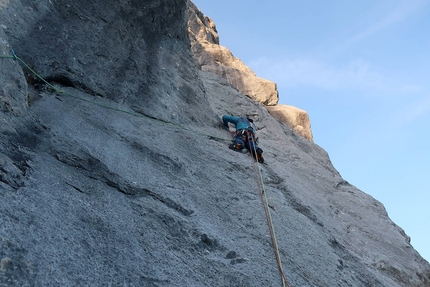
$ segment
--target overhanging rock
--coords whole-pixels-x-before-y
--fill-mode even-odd
[[[266,107],[272,116],[291,127],[295,133],[296,133],[313,142],[313,138],[311,129],[311,125],[308,113],[305,111],[296,107],[288,105],[284,105],[280,104],[280,105]]]
[[[189,30],[193,54],[199,65],[202,70],[214,73],[226,79],[228,83],[238,90],[242,94],[266,106],[277,105],[279,98],[276,83],[259,77],[238,58],[234,56],[230,50],[223,46],[219,45],[219,40],[215,25],[211,19],[200,12],[194,4],[190,5]]]

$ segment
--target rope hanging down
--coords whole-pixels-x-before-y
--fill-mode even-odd
[[[254,162],[254,169],[256,173],[256,176],[259,187],[261,198],[263,205],[270,234],[272,243],[274,250],[279,270],[281,274],[283,287],[290,287],[283,270],[282,263],[280,256],[277,239],[276,237],[275,230],[269,207],[269,205],[263,180],[260,164],[256,159]],[[256,158],[257,152],[255,144],[253,145],[254,150],[253,151]],[[253,134],[251,134],[251,140],[255,143],[255,138]]]
[[[17,56],[13,50],[11,50],[12,55],[0,55],[0,58],[17,60],[39,79],[43,82],[50,88],[57,93],[61,95],[65,95],[76,99],[90,103],[103,108],[112,110],[130,115],[136,117],[141,118],[145,118],[162,124],[171,126],[187,131],[194,133],[198,135],[208,137],[214,139],[225,141],[231,141],[231,140],[199,132],[195,130],[191,129],[178,125],[162,120],[146,115],[132,112],[110,106],[94,101],[83,98],[69,93],[53,85],[47,81],[35,71],[25,62],[21,58]]]

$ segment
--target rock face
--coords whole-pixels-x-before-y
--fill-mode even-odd
[[[0,5],[0,52],[9,55],[10,49],[64,93],[54,93],[21,65],[19,60],[0,58],[1,137],[0,146],[0,286],[280,286],[281,282],[266,223],[251,157],[228,149],[230,133],[219,128],[221,114],[247,114],[255,119],[267,164],[259,166],[270,204],[284,270],[291,286],[430,286],[430,265],[412,248],[404,231],[390,220],[382,204],[345,181],[333,167],[326,152],[318,146],[293,132],[291,128],[272,117],[262,105],[242,95],[221,76],[196,68],[187,34],[188,0],[118,1],[62,1],[8,0]]]
[[[278,105],[279,94],[277,90],[276,83],[257,77],[254,72],[239,59],[234,56],[228,48],[219,45],[219,38],[216,26],[210,18],[206,16],[192,3],[190,9],[189,25],[188,29],[192,45],[193,56],[197,61],[201,70],[214,73],[226,79],[228,83],[242,94],[266,106],[271,113],[279,120],[288,125],[298,134],[312,141],[312,133],[310,125],[309,117],[306,111],[290,106],[282,105]]]
[[[311,141],[313,141],[313,138],[311,130],[311,125],[308,113],[305,111],[293,106],[285,105],[277,105],[275,106],[267,107],[268,110],[273,117],[286,124],[292,128],[294,132],[298,134]]]
[[[194,57],[196,58],[200,68],[204,71],[208,71],[216,74],[226,79],[228,83],[238,90],[242,94],[250,98],[267,106],[276,105],[279,98],[276,83],[257,77],[253,71],[248,67],[238,58],[233,55],[230,50],[223,46],[219,45],[219,39],[216,27],[212,20],[206,16],[192,3],[190,7],[189,31]]]

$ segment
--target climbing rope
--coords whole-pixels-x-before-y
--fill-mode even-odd
[[[253,151],[255,159],[254,163],[254,167],[262,201],[265,213],[266,219],[268,225],[272,243],[274,250],[276,259],[280,273],[281,274],[283,287],[290,287],[283,270],[282,263],[279,250],[274,226],[269,207],[266,190],[264,184],[260,163],[258,162],[257,155],[257,151],[256,147],[254,134],[251,133],[250,137],[253,142]]]
[[[165,125],[168,125],[203,136],[224,141],[231,141],[230,139],[226,139],[203,133],[178,125],[149,116],[128,111],[110,106],[94,101],[83,98],[69,93],[53,85],[47,81],[30,67],[27,63],[17,56],[13,50],[11,50],[12,55],[0,55],[0,58],[7,59],[12,59],[19,62],[23,65],[39,79],[54,91],[60,95],[64,95],[99,106],[100,107],[123,113],[136,117],[149,119]],[[254,171],[255,169],[258,184],[269,230],[278,266],[282,279],[283,287],[290,287],[287,280],[282,267],[282,264],[273,222],[269,208],[269,205],[264,184],[260,165],[257,159],[254,164]],[[254,155],[257,155],[254,135],[251,135],[254,145]]]
[[[47,81],[35,71],[24,61],[19,57],[17,56],[13,50],[11,50],[12,55],[0,55],[0,58],[17,60],[40,80],[46,84],[50,88],[58,94],[68,96],[79,100],[84,101],[103,108],[112,110],[130,115],[136,117],[140,118],[144,118],[166,125],[172,126],[180,129],[213,139],[225,141],[229,141],[231,140],[199,132],[195,130],[188,128],[175,124],[150,116],[136,113],[121,109],[117,108],[94,101],[77,96],[69,93],[53,85]]]
[[[26,63],[19,57],[15,54],[14,50],[11,50],[12,55],[0,55],[0,58],[7,58],[17,60],[21,63],[38,78],[46,84],[52,89],[58,93],[60,94],[64,94],[66,93],[62,90],[56,87],[48,82],[42,77],[37,73]]]

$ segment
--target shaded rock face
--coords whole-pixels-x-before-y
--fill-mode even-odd
[[[259,166],[270,204],[284,270],[291,286],[430,286],[430,266],[412,247],[406,234],[390,220],[382,204],[345,181],[333,167],[326,152],[271,116],[261,104],[242,95],[221,76],[196,69],[187,36],[187,1],[27,1],[9,0],[0,5],[0,51],[7,54],[11,47],[22,59],[67,94],[53,93],[12,59],[0,59],[1,134],[0,143],[0,286],[280,286],[281,282],[265,219],[251,157],[228,149],[230,133],[218,127],[223,113],[246,114],[254,118],[267,164]],[[80,32],[66,36],[58,32],[70,28]]]
[[[3,139],[9,138],[14,139],[17,137],[26,138],[26,141],[31,142],[33,137],[27,137],[27,125],[24,123],[30,120],[27,112],[28,104],[28,95],[27,84],[21,67],[13,60],[6,58],[0,60],[0,131]],[[4,142],[2,139],[3,145],[0,146],[0,151],[2,155],[0,158],[0,185],[5,184],[14,188],[18,188],[23,185],[23,179],[28,166],[25,162],[25,157],[22,153],[18,141],[13,140]],[[0,27],[0,55],[10,55],[10,46],[2,29]]]
[[[268,106],[277,104],[279,98],[276,83],[257,77],[253,71],[248,67],[238,58],[233,55],[230,50],[223,46],[219,45],[219,39],[216,27],[212,20],[206,16],[193,4],[190,5],[189,31],[192,47],[193,54],[202,70],[214,73],[226,79],[228,83],[238,90],[242,94],[249,97],[254,100]]]
[[[2,84],[0,87],[0,108],[2,113],[0,114],[2,123],[1,128],[3,132],[7,132],[10,125],[10,121],[13,121],[13,118],[18,118],[26,115],[27,104],[27,85],[22,70],[14,61],[6,60],[6,58],[0,62],[0,67],[3,72],[0,75],[0,80]],[[11,55],[11,49],[3,30],[0,27],[0,55]]]
[[[38,67],[38,73],[49,81],[56,82],[66,87],[77,88],[89,94],[107,98],[119,103],[126,103],[136,111],[179,122],[187,121],[187,117],[180,118],[180,113],[171,110],[172,105],[183,113],[192,113],[189,107],[205,108],[206,103],[200,101],[196,94],[195,86],[189,84],[195,76],[192,72],[186,79],[184,70],[194,66],[188,46],[187,21],[187,0],[133,1],[75,1],[71,4],[67,1],[23,1],[11,1],[1,10],[4,29],[17,55],[25,55],[26,62],[32,67]],[[166,77],[171,79],[171,85],[159,85]],[[182,101],[184,95],[188,95],[186,106]]]
[[[308,113],[305,111],[293,106],[285,105],[277,105],[275,106],[271,106],[267,108],[270,114],[275,118],[291,127],[295,133],[296,133],[313,142],[313,138],[311,130],[311,125]]]

